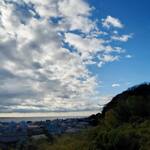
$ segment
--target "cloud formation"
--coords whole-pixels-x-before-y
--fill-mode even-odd
[[[111,36],[102,29],[99,29],[97,19],[91,19],[93,7],[83,0],[41,0],[43,1],[35,0],[2,0],[0,3],[0,109],[1,112],[38,112],[61,111],[92,110],[99,108],[97,104],[99,98],[97,98],[99,94],[97,90],[98,80],[88,69],[87,65],[93,65],[101,67],[104,63],[115,61],[119,59],[119,55],[123,51],[121,47],[116,47],[111,45]],[[122,28],[123,26],[119,20],[108,16],[103,22],[103,26],[109,27],[112,26]]]
[[[133,56],[129,54],[125,56],[126,58],[131,59]]]
[[[112,40],[124,42],[127,42],[131,37],[132,39],[132,34],[128,35],[124,35],[118,36],[120,35],[114,35],[112,36]]]
[[[120,84],[116,83],[112,84],[112,86],[113,88],[120,87]]]
[[[115,18],[111,16],[107,16],[106,19],[102,19],[103,26],[109,28],[112,26],[113,27],[119,28],[123,28],[124,26],[121,21],[117,18]]]

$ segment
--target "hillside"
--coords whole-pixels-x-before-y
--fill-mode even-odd
[[[96,130],[97,131],[97,135],[93,138],[92,149],[93,150],[145,150],[149,150],[150,148],[150,85],[149,83],[145,83],[128,89],[128,90],[114,97],[104,108],[102,112],[100,121],[99,125]]]
[[[108,111],[112,110],[119,115],[123,120],[121,121],[128,121],[133,117],[137,117],[146,118],[150,117],[150,84],[146,83],[144,84],[143,84],[130,88],[126,91],[114,97],[104,108],[102,112],[102,115],[105,116]]]

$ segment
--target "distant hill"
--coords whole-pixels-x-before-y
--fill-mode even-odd
[[[130,121],[135,118],[144,119],[148,119],[150,116],[150,83],[143,83],[145,84],[138,85],[128,89],[129,90],[122,92],[124,93],[119,94],[112,99],[112,101],[111,101],[104,107],[102,112],[102,116],[105,116],[107,112],[112,111],[113,111],[120,121]]]

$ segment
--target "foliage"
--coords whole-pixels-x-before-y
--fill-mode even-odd
[[[104,128],[98,131],[98,134],[91,144],[90,150],[127,150],[149,150],[150,138],[150,122],[146,123],[145,122],[137,126],[134,126],[130,124],[125,124],[117,128],[108,129],[107,127]]]

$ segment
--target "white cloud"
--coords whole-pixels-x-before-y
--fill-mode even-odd
[[[106,63],[107,62],[111,62],[115,61],[119,59],[119,56],[105,55],[101,56],[103,57],[99,57],[100,60]]]
[[[89,16],[90,14],[91,8],[85,1],[81,0],[75,0],[77,1],[71,0],[62,0],[58,2],[58,7],[61,14],[63,16],[71,17],[71,18],[76,16],[80,16],[78,15],[83,16],[81,15],[85,16]]]
[[[112,84],[112,86],[113,88],[118,87],[120,87],[120,84],[116,83]]]
[[[95,27],[95,22],[90,20],[88,17],[91,15],[90,13],[92,9],[85,1],[81,0],[75,0],[77,1],[71,0],[61,0],[63,1],[58,1],[58,8],[60,15],[61,17],[62,15],[62,19],[60,23],[60,24],[64,24],[70,28],[70,30],[80,30],[87,33],[94,29]]]
[[[102,23],[104,27],[110,28],[111,26],[114,27],[119,28],[123,28],[124,26],[119,19],[115,18],[111,16],[108,16],[104,19],[102,19]]]
[[[117,61],[119,60],[119,56],[115,56],[107,54],[105,54],[101,56],[98,56],[98,58],[100,61],[97,65],[99,68],[103,66],[105,63]]]
[[[97,93],[98,80],[94,74],[93,76],[86,66],[90,64],[93,65],[104,64],[108,62],[116,61],[119,59],[119,55],[122,51],[122,48],[113,46],[104,38],[100,37],[101,34],[105,35],[109,40],[112,36],[99,29],[95,21],[90,19],[90,15],[92,15],[92,8],[83,0],[16,0],[2,0],[0,3],[0,109],[1,112],[11,112],[18,111],[16,112],[43,111],[61,111],[82,110],[97,109],[98,99],[94,98]],[[115,56],[110,53],[115,53]]]
[[[123,36],[114,35],[113,34],[112,39],[117,41],[126,42],[131,38],[132,38],[132,37],[131,33],[130,35],[121,35]]]
[[[69,43],[69,45],[70,45],[77,49],[77,50],[81,55],[82,59],[84,60],[89,58],[91,54],[95,54],[96,52],[104,50],[103,44],[104,42],[105,41],[101,39],[93,38],[83,37],[79,35],[70,33],[66,33],[65,36],[65,42]]]
[[[132,55],[128,54],[129,55],[124,56],[129,59],[132,58]]]

